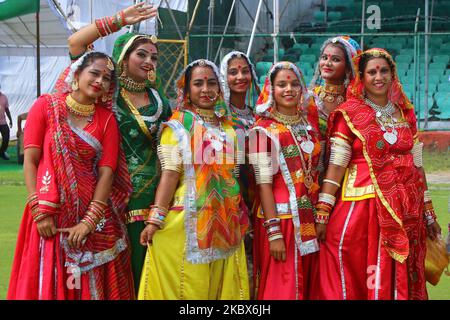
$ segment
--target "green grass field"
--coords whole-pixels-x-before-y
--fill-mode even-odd
[[[0,300],[5,299],[7,290],[15,246],[17,234],[26,198],[26,190],[23,181],[23,172],[21,167],[17,165],[13,152],[8,152],[13,158],[9,161],[0,160],[0,215],[3,219],[0,228]],[[448,212],[448,204],[450,193],[450,181],[449,184],[430,185],[431,193],[436,212],[438,216],[439,222],[443,230],[443,237],[447,236],[447,226],[450,221],[450,215]],[[443,275],[439,284],[435,287],[428,285],[429,291],[430,299],[437,300],[450,300],[450,277]],[[434,155],[427,157],[432,162],[445,160],[441,157]],[[442,166],[435,165],[434,168],[442,170]],[[448,153],[444,155],[448,158]]]

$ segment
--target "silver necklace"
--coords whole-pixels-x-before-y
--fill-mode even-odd
[[[190,113],[197,119],[198,123],[206,128],[205,136],[208,140],[215,151],[219,152],[224,149],[224,144],[226,141],[226,133],[219,118],[218,121],[219,125],[217,126],[208,122],[204,121],[204,119],[198,114],[188,111]]]
[[[294,139],[300,142],[300,147],[305,153],[310,154],[313,152],[314,148],[314,143],[310,140],[312,140],[312,138],[308,131],[311,131],[312,129],[311,125],[308,124],[303,117],[300,117],[302,123],[301,123],[294,125],[287,125],[288,130],[290,130],[292,135]],[[306,137],[306,141],[305,139],[304,137]]]
[[[368,98],[365,98],[365,102],[375,111],[376,120],[380,126],[382,131],[384,132],[383,136],[386,141],[391,145],[395,144],[398,139],[398,133],[395,127],[396,122],[397,124],[397,119],[393,117],[394,112],[395,114],[396,109],[395,105],[389,101],[385,107],[382,107],[376,104]]]
[[[230,103],[230,107],[231,107],[233,113],[236,114],[239,119],[243,124],[245,126],[250,126],[254,124],[255,120],[253,113],[250,107],[246,105],[245,105],[244,109],[240,109]]]

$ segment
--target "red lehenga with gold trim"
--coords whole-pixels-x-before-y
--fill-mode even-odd
[[[342,139],[352,146],[352,155],[340,191],[336,196],[337,201],[327,226],[326,241],[320,247],[320,299],[427,299],[427,295],[424,271],[426,229],[424,217],[424,182],[418,169],[414,164],[411,150],[417,139],[416,120],[412,104],[406,99],[396,76],[392,90],[397,95],[392,99],[402,112],[403,118],[395,125],[398,132],[398,141],[391,145],[383,137],[384,133],[376,121],[374,110],[366,104],[361,95],[362,85],[357,81],[353,84],[348,94],[349,99],[332,114],[329,121],[329,137]]]
[[[318,178],[319,173],[317,169],[321,154],[320,135],[317,108],[312,97],[308,95],[302,74],[294,64],[287,62],[280,62],[271,67],[263,90],[259,98],[258,105],[259,116],[257,121],[250,131],[250,146],[249,156],[261,183],[269,183],[261,180],[262,176],[270,175],[271,184],[275,203],[276,218],[280,218],[280,226],[286,250],[286,261],[278,261],[270,254],[270,243],[264,223],[266,219],[260,201],[257,205],[254,233],[254,260],[255,298],[259,300],[310,300],[317,299],[319,248],[315,227],[314,210],[320,188]],[[272,85],[270,81],[271,75],[277,69],[285,69],[292,70],[300,81],[302,89],[302,104],[298,110],[304,114],[304,120],[299,124],[288,124],[274,116]],[[272,171],[262,173],[265,163],[256,160],[265,154],[270,155]],[[312,149],[307,152],[301,147],[307,136]],[[302,131],[302,134],[295,133],[296,130]]]
[[[126,231],[121,214],[131,190],[122,152],[119,148],[120,137],[116,120],[111,110],[107,110],[101,103],[97,105],[91,122],[82,130],[72,126],[67,119],[65,100],[68,92],[41,96],[31,108],[25,130],[24,144],[25,148],[35,147],[41,149],[41,157],[38,168],[36,189],[39,199],[39,210],[54,216],[56,228],[68,228],[77,224],[83,217],[96,189],[98,167],[107,166],[115,170],[115,178],[109,202],[110,205],[94,233],[88,235],[81,249],[69,248],[67,240],[67,233],[58,233],[54,237],[46,239],[40,237],[29,207],[25,208],[19,231],[7,298],[23,300],[73,300],[134,299],[134,290],[130,265],[130,253]]]

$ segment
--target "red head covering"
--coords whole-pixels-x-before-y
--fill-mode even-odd
[[[392,57],[386,50],[378,48],[374,48],[367,50],[353,58],[354,67],[355,71],[355,77],[352,81],[347,92],[347,100],[354,98],[364,100],[364,85],[362,81],[361,76],[362,70],[359,70],[361,59],[366,57],[381,58],[379,57],[386,59],[393,68],[391,71],[393,76],[392,80],[392,84],[388,94],[389,95],[388,100],[400,107],[402,110],[413,109],[413,105],[405,94],[402,88],[397,72],[396,65]]]

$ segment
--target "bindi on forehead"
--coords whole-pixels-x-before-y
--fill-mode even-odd
[[[288,75],[287,78],[289,81],[291,78],[291,76]]]

